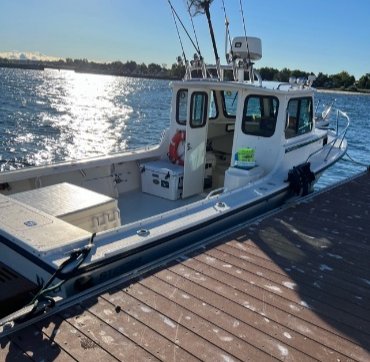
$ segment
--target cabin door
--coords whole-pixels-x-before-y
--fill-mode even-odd
[[[207,138],[209,97],[209,93],[202,91],[195,91],[190,94],[190,103],[188,111],[188,119],[186,125],[185,156],[184,167],[183,193],[181,197],[185,198],[203,192],[205,166],[206,144]]]

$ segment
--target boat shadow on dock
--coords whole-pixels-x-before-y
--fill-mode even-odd
[[[65,360],[71,358],[63,347],[66,347],[67,343],[63,344],[63,339],[70,341],[72,337],[81,341],[80,346],[81,352],[89,348],[94,348],[94,343],[88,338],[84,338],[84,335],[78,330],[84,325],[81,317],[82,313],[93,305],[97,303],[97,298],[91,298],[82,305],[79,304],[57,314],[52,315],[47,318],[28,326],[23,329],[4,338],[0,339],[0,360],[5,361],[30,361],[31,359],[37,361],[44,361]],[[82,353],[80,358],[83,358]]]
[[[339,343],[354,343],[351,357],[357,360],[355,351],[358,344],[370,353],[370,272],[369,267],[370,243],[369,207],[370,203],[369,172],[364,175],[340,186],[306,200],[302,203],[294,205],[234,235],[234,241],[228,242],[226,247],[234,259],[244,260],[236,265],[256,276],[255,284],[272,292],[266,299],[279,309],[289,313],[290,323],[298,323],[295,327],[310,338],[314,335],[325,344],[328,337],[327,332],[337,335],[340,339]],[[307,321],[311,326],[304,326]],[[238,256],[236,250],[240,251]]]

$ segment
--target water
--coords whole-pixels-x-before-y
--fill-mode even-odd
[[[70,71],[58,71],[54,70],[38,71],[0,68],[0,154],[3,160],[11,160],[17,164],[38,165],[65,160],[77,159],[110,153],[157,143],[164,128],[169,125],[169,106],[171,98],[171,92],[167,81],[157,81],[142,79],[74,73]]]
[[[370,165],[370,95],[350,93],[340,93],[318,92],[315,99],[320,100],[321,104],[325,104],[329,105],[334,100],[337,108],[348,114],[350,118],[351,123],[346,136],[348,143],[348,154],[353,160],[366,165]],[[334,183],[345,179],[362,171],[366,170],[366,167],[360,166],[351,161],[346,156],[326,171],[317,184],[315,188],[319,189],[328,186]]]
[[[169,121],[171,94],[168,81],[73,73],[69,71],[46,70],[41,71],[0,68],[0,166],[2,170],[20,167],[27,165],[39,165],[66,160],[71,160],[117,152],[158,143],[164,128],[168,127]],[[316,99],[320,99],[321,104],[330,104],[335,97],[337,106],[351,117],[352,124],[348,132],[349,153],[353,159],[370,165],[369,141],[370,137],[370,96],[350,94],[318,93]],[[318,187],[321,188],[359,172],[365,168],[343,160],[327,171],[319,182]]]

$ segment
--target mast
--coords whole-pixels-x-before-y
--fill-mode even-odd
[[[213,47],[216,63],[219,63],[219,57],[216,43],[214,34],[212,22],[211,23],[210,6],[211,0],[206,0],[204,1],[205,5],[205,8],[204,8],[208,23],[209,29]]]
[[[193,0],[191,1],[190,2],[189,9],[193,9],[193,16],[198,15],[196,14],[204,13],[206,16],[208,24],[210,34],[215,57],[218,75],[220,76],[220,59],[218,53],[215,37],[212,23],[211,18],[210,10],[210,6],[213,1],[214,0]]]

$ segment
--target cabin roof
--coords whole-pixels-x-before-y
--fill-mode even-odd
[[[289,83],[285,83],[270,81],[263,81],[261,87],[258,82],[252,83],[248,82],[228,81],[220,81],[216,79],[210,79],[194,79],[179,81],[175,81],[171,83],[174,89],[187,88],[209,88],[213,90],[228,90],[232,91],[241,90],[245,90],[254,91],[260,93],[265,93],[279,95],[299,96],[310,95],[314,93],[315,89],[311,87],[300,88],[296,87],[292,87]]]

